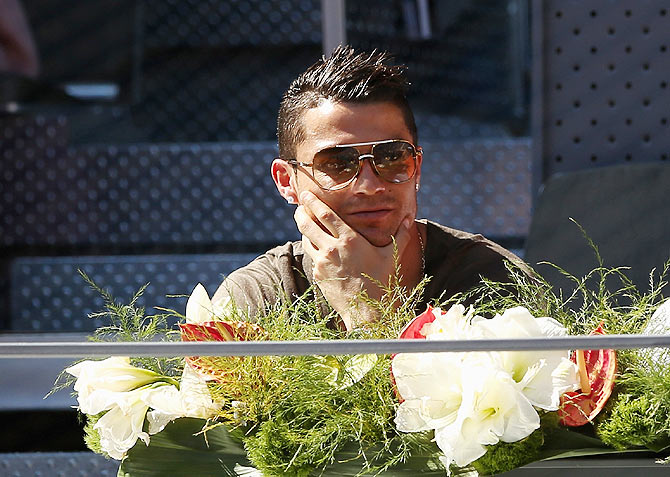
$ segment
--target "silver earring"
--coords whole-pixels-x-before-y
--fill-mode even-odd
[[[418,192],[420,188],[420,184],[418,183],[416,183],[415,186],[416,191]]]
[[[287,204],[291,205],[295,205],[297,203],[292,197],[288,197],[286,198]]]

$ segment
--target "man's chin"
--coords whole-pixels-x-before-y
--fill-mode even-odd
[[[349,220],[348,223],[354,230],[365,238],[373,245],[377,247],[383,247],[392,243],[393,237],[397,232],[400,224],[396,224],[394,220],[388,220],[382,221],[367,221]]]
[[[374,246],[379,247],[385,247],[393,242],[393,235],[389,233],[384,233],[377,230],[370,230],[366,231],[359,231],[360,234],[370,243]]]

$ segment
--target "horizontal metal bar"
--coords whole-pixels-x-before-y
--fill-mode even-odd
[[[173,356],[257,356],[379,354],[431,352],[515,351],[590,349],[622,349],[670,347],[670,335],[609,335],[605,336],[577,336],[546,338],[468,340],[329,340],[307,341],[253,341],[231,342],[36,342],[0,342],[0,357],[67,357],[148,356],[160,357]]]

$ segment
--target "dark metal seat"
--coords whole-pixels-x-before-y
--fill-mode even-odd
[[[539,261],[549,261],[563,268],[574,275],[581,276],[597,266],[595,254],[577,226],[568,220],[572,218],[581,225],[598,247],[606,267],[623,266],[631,267],[627,274],[641,291],[647,291],[649,284],[649,273],[654,267],[659,273],[670,256],[670,201],[668,195],[670,180],[670,165],[662,163],[616,166],[554,175],[548,180],[535,208],[526,246],[525,258],[532,265]],[[557,271],[548,266],[539,266],[537,270],[556,286],[567,287],[568,283]]]

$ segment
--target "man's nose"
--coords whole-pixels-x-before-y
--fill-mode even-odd
[[[352,192],[359,194],[373,194],[385,189],[383,181],[375,172],[371,162],[373,156],[365,154],[361,158],[360,170],[352,185]]]

